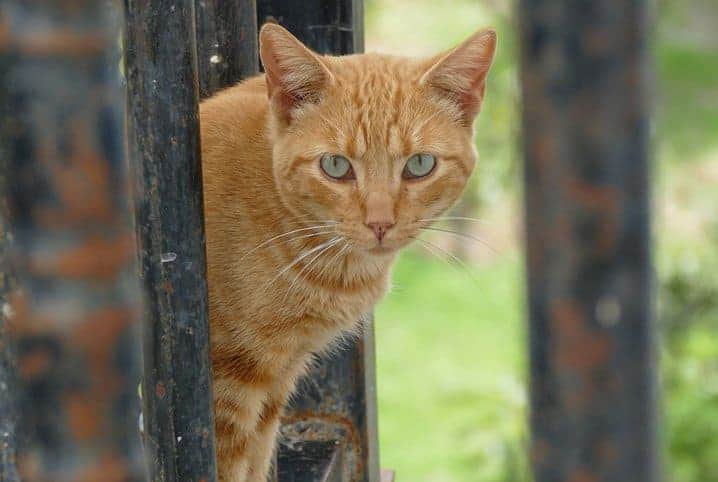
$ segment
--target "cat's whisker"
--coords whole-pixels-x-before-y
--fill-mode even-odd
[[[436,255],[431,249],[437,250],[454,262],[456,266],[462,268],[475,284],[478,284],[478,281],[473,274],[467,265],[459,258],[453,254],[437,245],[426,240],[421,238],[415,237],[411,238],[420,242],[427,250],[431,252],[440,259],[443,259]],[[446,259],[442,260],[446,261]]]
[[[313,223],[317,223],[323,225],[335,225],[339,224],[339,222],[332,220],[295,220],[293,221],[288,221],[287,224],[298,224]]]
[[[316,237],[329,234],[332,234],[336,232],[333,228],[328,230],[322,231],[314,233],[307,234],[286,239],[277,241],[274,245],[278,245],[290,243],[299,240],[309,238]]]
[[[252,250],[246,253],[240,260],[259,250],[261,248],[268,248],[272,246],[277,246],[289,243],[308,238],[316,237],[325,235],[329,235],[335,233],[335,229],[329,229],[323,231],[315,232],[299,236],[292,237],[290,238],[273,240],[274,242],[267,244],[263,246],[259,246]]]
[[[321,275],[325,272],[328,267],[341,258],[342,254],[346,252],[352,246],[351,242],[344,239],[345,243],[329,261],[327,261],[320,271],[317,273],[317,277],[321,277]]]
[[[495,254],[499,254],[497,250],[483,240],[474,236],[464,233],[448,229],[435,227],[431,226],[423,227],[419,229],[426,231],[433,231],[446,233],[451,234],[458,237],[477,242],[484,246],[490,250]]]
[[[334,246],[341,242],[345,238],[339,238],[336,242],[327,246],[323,249],[318,252],[309,262],[305,264],[296,276],[288,288],[285,294],[285,299],[306,270],[306,274],[309,274],[316,266],[315,261],[317,261],[321,256],[327,252]]]
[[[285,273],[294,266],[301,261],[314,253],[334,244],[335,244],[343,238],[340,236],[336,236],[331,239],[303,253],[302,253],[286,266],[273,278],[270,281],[265,288],[272,284]]]
[[[330,226],[316,225],[315,226],[311,226],[297,229],[274,236],[266,240],[250,250],[243,255],[240,259],[241,260],[245,258],[259,249],[266,246],[270,243],[274,241],[291,235],[295,233],[312,230],[326,229]],[[330,233],[334,230],[331,230],[326,233]]]
[[[448,216],[444,217],[440,217],[420,219],[416,221],[423,222],[432,222],[451,221],[456,220],[477,222],[483,224],[489,224],[488,221],[476,218],[471,217],[455,216]]]
[[[430,254],[438,259],[443,262],[447,262],[449,264],[447,259],[444,257],[438,255],[436,251],[434,251],[433,247],[432,249],[428,243],[424,242],[424,240],[419,238],[413,237],[410,238],[421,243],[418,245],[425,250]],[[456,267],[452,265],[452,267],[456,268]]]

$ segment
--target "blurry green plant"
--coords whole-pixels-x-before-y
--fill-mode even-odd
[[[662,346],[665,437],[669,461],[668,466],[669,480],[673,482],[704,482],[718,480],[718,379],[718,250],[718,223],[716,223],[712,235],[705,248],[705,252],[696,252],[694,248],[671,256],[661,284],[659,318],[663,335]]]

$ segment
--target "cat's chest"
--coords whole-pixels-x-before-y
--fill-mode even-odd
[[[388,283],[386,277],[381,277],[372,282],[352,289],[338,290],[307,290],[304,297],[298,299],[297,312],[314,319],[321,319],[328,325],[334,323],[341,329],[351,329],[361,317],[370,312],[386,293]]]

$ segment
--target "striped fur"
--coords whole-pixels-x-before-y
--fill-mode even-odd
[[[410,242],[426,219],[440,215],[457,200],[475,163],[471,124],[483,96],[485,79],[494,50],[495,36],[492,31],[479,32],[447,55],[421,60],[370,54],[341,57],[321,57],[308,50],[280,26],[264,26],[261,35],[261,54],[268,73],[221,92],[201,105],[202,141],[215,411],[220,480],[224,482],[265,482],[282,409],[313,354],[325,350],[340,336],[361,331],[357,321],[385,294],[396,251]],[[357,180],[337,183],[321,173],[318,160],[323,153],[338,153],[352,160]],[[408,155],[429,151],[439,160],[435,171],[425,179],[406,181],[400,177]],[[395,223],[380,244],[364,221],[378,217]]]

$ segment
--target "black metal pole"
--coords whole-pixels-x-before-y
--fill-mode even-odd
[[[292,405],[282,428],[283,434],[306,440],[335,438],[346,445],[343,461],[344,479],[356,482],[379,481],[379,471],[377,429],[374,339],[372,319],[367,317],[365,337],[333,356],[322,359],[317,368],[301,383],[299,396]],[[257,5],[259,24],[271,21],[280,23],[317,52],[337,55],[363,52],[363,0],[316,0],[296,1],[258,0]],[[290,467],[284,467],[280,450],[279,476],[292,472]]]
[[[654,349],[650,236],[649,183],[647,37],[647,1],[608,0],[596,2],[521,0],[518,5],[521,19],[523,114],[525,161],[528,288],[531,331],[531,423],[533,431],[532,458],[536,482],[654,482],[659,480],[656,434],[656,367]]]
[[[198,70],[201,99],[204,98],[249,76],[256,74],[258,70],[258,62],[257,21],[256,4],[254,0],[195,0],[197,31]]]
[[[0,480],[17,480],[14,471],[7,471],[14,454],[21,480],[64,482],[85,480],[140,481],[144,476],[137,422],[139,414],[137,387],[140,377],[138,313],[132,274],[134,255],[125,194],[125,161],[122,138],[122,95],[118,45],[119,15],[107,3],[88,0],[58,0],[50,2],[0,1],[0,95],[3,99],[2,140],[3,184],[11,219],[13,266],[19,282],[1,316],[12,319],[1,351],[4,364],[10,347],[17,357],[14,390],[18,420],[14,440],[3,398],[0,447],[3,470]],[[6,371],[0,381],[0,397],[6,394]]]
[[[210,371],[204,225],[199,131],[197,62],[195,46],[195,12],[192,0],[125,0],[126,29],[125,46],[125,65],[128,99],[128,134],[131,161],[135,179],[135,215],[141,274],[145,297],[143,409],[145,430],[145,448],[151,479],[155,481],[215,481],[216,476]]]
[[[16,402],[17,386],[15,382],[16,365],[14,352],[9,331],[9,318],[12,313],[9,297],[15,286],[14,276],[10,264],[10,245],[8,197],[8,173],[9,141],[12,135],[7,128],[8,123],[4,122],[0,129],[0,482],[19,482],[16,464],[17,440],[16,436],[17,418]],[[0,119],[8,119],[10,115],[8,92],[9,87],[7,75],[10,68],[10,60],[7,54],[0,54]],[[2,24],[2,13],[0,13],[0,24]]]
[[[319,53],[341,55],[363,52],[364,48],[363,0],[304,0],[300,1],[274,0],[257,0],[258,22],[260,26],[267,22],[275,22],[281,24],[306,44]]]

